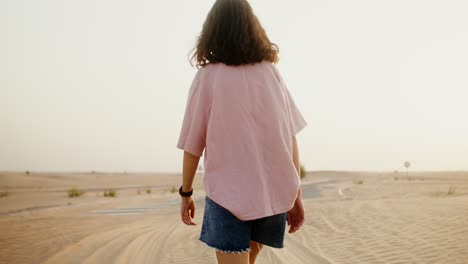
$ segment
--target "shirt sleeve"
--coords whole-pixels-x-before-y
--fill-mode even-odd
[[[206,144],[206,134],[209,115],[211,105],[209,96],[203,90],[202,84],[200,70],[199,70],[196,75],[189,90],[184,116],[177,146],[177,148],[181,149],[199,157],[201,157]]]
[[[285,88],[286,96],[287,100],[288,114],[290,122],[290,126],[292,135],[296,135],[299,132],[306,126],[307,126],[307,123],[301,113],[294,101],[294,100],[290,92],[286,86]]]
[[[302,115],[295,102],[287,86],[278,69],[274,65],[273,67],[274,73],[283,91],[283,94],[285,98],[286,104],[286,108],[290,129],[291,134],[294,136],[304,128],[307,124],[307,123]]]

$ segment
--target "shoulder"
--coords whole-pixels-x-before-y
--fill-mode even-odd
[[[198,69],[197,69],[193,82],[196,83],[200,83],[206,81],[207,78],[211,78],[209,77],[213,75],[212,74],[219,66],[216,64],[208,64]]]
[[[277,68],[276,64],[275,64],[271,62],[265,61],[259,64],[266,69],[273,77],[274,77],[277,82],[282,84],[283,83],[283,79],[281,74],[280,73],[279,69]]]
[[[211,96],[212,90],[213,79],[216,74],[213,74],[215,69],[214,65],[208,65],[210,64],[198,69],[197,70],[193,79],[192,85],[192,89],[202,96]]]
[[[208,81],[215,75],[220,71],[223,65],[222,63],[210,63],[198,69],[195,77],[197,80],[201,82]]]

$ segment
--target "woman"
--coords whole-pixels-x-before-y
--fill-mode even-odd
[[[191,85],[177,147],[184,150],[183,167],[183,183],[179,190],[182,197],[181,208],[181,220],[188,225],[194,225],[195,204],[191,196],[194,176],[204,149],[204,187],[206,192],[203,224],[199,239],[215,250],[218,263],[254,263],[263,245],[282,249],[286,224],[290,225],[289,234],[297,231],[304,223],[304,211],[300,186],[298,149],[295,135],[307,125],[278,71],[274,64],[278,62],[278,47],[270,42],[247,0],[217,0],[206,18],[192,58],[199,69]]]

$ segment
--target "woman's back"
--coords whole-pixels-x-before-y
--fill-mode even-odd
[[[204,184],[207,196],[230,211],[240,219],[249,220],[282,213],[291,208],[297,195],[300,180],[292,160],[292,137],[307,124],[297,108],[276,67],[270,61],[238,66],[228,66],[222,63],[209,64],[198,71],[191,86],[183,124],[177,147],[198,156],[205,150],[204,158],[205,172]]]

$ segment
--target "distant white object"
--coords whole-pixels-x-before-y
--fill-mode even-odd
[[[343,189],[344,188],[340,188],[338,191],[339,195],[344,198],[345,198],[345,197],[342,191]]]

